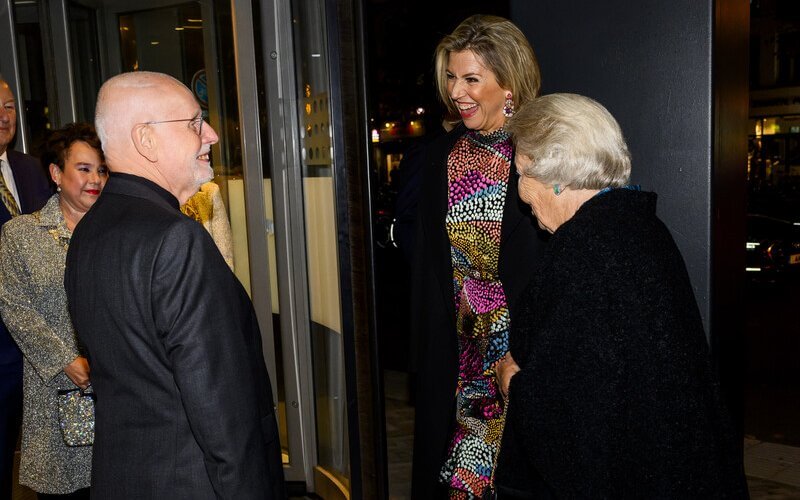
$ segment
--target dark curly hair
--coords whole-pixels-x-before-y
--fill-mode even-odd
[[[97,151],[100,156],[101,161],[105,162],[100,141],[93,126],[89,123],[75,122],[67,125],[60,129],[53,131],[47,139],[41,159],[43,165],[46,169],[51,164],[55,164],[63,171],[68,154],[71,147],[75,142],[82,141]]]

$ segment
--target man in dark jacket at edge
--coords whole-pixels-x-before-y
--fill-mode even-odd
[[[42,208],[47,201],[51,193],[50,185],[38,160],[31,156],[9,149],[16,134],[17,112],[17,103],[8,83],[0,75],[0,227],[17,215],[31,213]],[[12,477],[13,459],[21,422],[22,410],[22,384],[23,361],[21,352],[8,332],[4,323],[0,320],[0,498],[12,498]]]

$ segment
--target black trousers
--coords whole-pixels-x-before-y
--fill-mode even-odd
[[[22,410],[22,367],[0,365],[0,499],[12,498],[12,479],[13,461],[21,424]]]

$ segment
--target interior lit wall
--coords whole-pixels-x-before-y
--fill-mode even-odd
[[[311,320],[337,333],[341,333],[340,301],[337,256],[336,252],[331,250],[337,248],[336,235],[335,214],[330,209],[333,205],[332,177],[309,177],[304,179],[304,183],[309,287],[311,314]],[[228,209],[233,233],[235,273],[244,286],[249,292],[250,280],[250,272],[247,245],[246,222],[243,180],[239,178],[227,179],[228,199]],[[268,245],[273,313],[279,312],[275,250],[275,233],[268,233]],[[265,213],[268,220],[273,221],[271,179],[264,179]]]

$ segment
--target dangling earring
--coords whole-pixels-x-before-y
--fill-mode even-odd
[[[506,99],[504,104],[503,113],[505,117],[510,118],[514,113],[514,103],[511,92],[506,94]]]
[[[58,185],[56,191],[60,193],[61,191],[62,190],[60,185]]]
[[[560,185],[558,184],[554,184],[553,186],[553,190],[556,196],[560,195],[562,193],[562,189]]]

